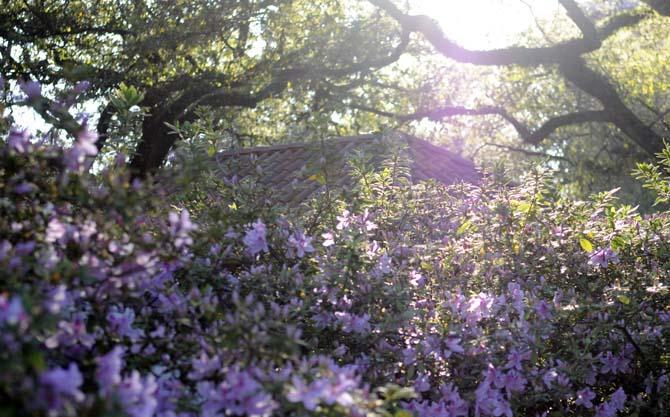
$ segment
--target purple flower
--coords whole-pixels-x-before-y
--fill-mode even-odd
[[[599,404],[596,408],[596,417],[614,417],[618,411],[623,411],[627,396],[623,389],[619,388],[611,395],[609,401]]]
[[[475,415],[479,415],[482,414],[492,416],[499,416],[504,415],[507,417],[512,417],[512,412],[510,403],[504,398],[501,392],[491,387],[491,382],[487,376],[479,385],[475,392],[476,401],[475,404]]]
[[[447,357],[451,357],[451,353],[464,353],[464,348],[460,345],[461,339],[456,337],[448,337],[445,341],[449,354]]]
[[[135,319],[135,311],[131,308],[125,308],[122,310],[115,306],[114,306],[108,314],[107,319],[110,330],[114,332],[121,337],[128,337],[129,339],[134,341],[143,336],[142,330],[133,328],[133,324]]]
[[[443,385],[440,389],[445,405],[450,417],[466,417],[468,414],[468,403],[462,399],[458,391],[458,387],[454,387],[452,383],[446,384],[448,385]]]
[[[38,395],[38,401],[51,412],[60,410],[65,403],[71,400],[78,402],[83,401],[85,397],[80,388],[83,382],[83,378],[76,364],[72,362],[67,369],[61,368],[55,368],[41,374],[39,378],[40,388]]]
[[[98,150],[95,144],[98,139],[97,133],[89,130],[87,124],[84,123],[80,132],[78,133],[77,138],[72,148],[68,149],[64,154],[64,161],[67,168],[73,171],[80,171],[86,167],[87,159],[97,155]]]
[[[97,358],[96,380],[99,386],[101,393],[106,394],[113,392],[114,388],[118,386],[121,382],[121,373],[123,366],[123,362],[124,348],[117,346],[106,354]]]
[[[156,395],[157,403],[156,417],[194,417],[190,414],[184,413],[177,413],[178,402],[184,390],[183,384],[175,377],[167,375],[158,379],[158,389]]]
[[[80,81],[76,83],[72,91],[76,94],[80,94],[86,91],[90,88],[90,84],[91,85],[89,81],[83,80],[85,81]]]
[[[254,256],[260,252],[268,252],[269,250],[266,238],[266,225],[259,219],[255,222],[254,222],[248,230],[243,238],[243,242],[252,256]]]
[[[306,384],[302,378],[293,376],[292,384],[287,395],[287,399],[292,402],[301,402],[308,410],[313,411],[319,403],[323,403],[331,405],[336,403],[344,407],[350,407],[353,403],[352,391],[356,389],[358,385],[358,380],[353,374],[353,369],[342,368],[335,365],[331,365],[329,370],[332,375],[328,377],[323,377],[317,378],[309,384]]]
[[[416,359],[416,349],[411,347],[409,347],[402,350],[403,362],[404,365],[412,365],[415,363]]]
[[[23,304],[18,296],[15,295],[8,299],[6,294],[0,293],[0,325],[7,324],[11,326],[19,325],[22,327],[27,324],[28,316],[24,309]]]
[[[353,402],[352,391],[358,387],[358,379],[354,375],[354,367],[339,367],[335,365],[332,365],[329,370],[334,373],[334,378],[331,377],[330,381],[331,383],[330,388],[327,392],[326,397],[323,399],[326,404],[331,404],[336,403],[344,407],[352,406]]]
[[[552,317],[552,308],[550,304],[544,300],[541,300],[534,304],[534,309],[537,315],[543,320],[550,320]]]
[[[616,409],[612,408],[610,404],[608,402],[604,402],[596,406],[595,412],[596,410],[595,417],[614,417],[616,414]]]
[[[575,403],[589,409],[593,407],[592,401],[595,397],[595,393],[589,388],[585,388],[577,392],[577,399]]]
[[[9,134],[7,141],[7,145],[9,149],[21,154],[29,152],[31,146],[30,137],[30,133],[26,130],[22,130],[20,131],[12,129]]]
[[[411,270],[409,274],[409,282],[413,287],[417,287],[420,288],[424,286],[426,282],[426,278],[420,273],[414,270]]]
[[[556,371],[556,370],[552,368],[546,371],[543,376],[542,379],[545,385],[549,388],[551,388],[553,382],[557,379],[559,375]]]
[[[295,403],[302,403],[307,410],[314,411],[320,402],[327,389],[328,383],[327,379],[318,379],[307,385],[304,380],[296,376],[292,377],[292,383],[286,396],[289,401]]]
[[[231,369],[226,374],[225,380],[219,385],[215,387],[210,383],[200,383],[198,388],[205,401],[202,407],[202,417],[221,417],[231,415],[245,415],[249,417],[269,417],[277,406],[276,402],[272,398],[252,376],[250,372]]]
[[[621,411],[624,409],[625,401],[626,403],[627,396],[622,388],[620,386],[611,396],[609,402],[610,406],[616,410]]]
[[[55,287],[49,291],[48,297],[44,304],[45,308],[52,314],[56,314],[60,313],[63,308],[68,304],[69,300],[67,289],[65,285],[62,284]]]
[[[530,360],[531,356],[531,352],[527,350],[525,351],[521,351],[514,349],[508,354],[507,358],[508,362],[505,366],[506,369],[513,369],[522,370],[522,361]]]
[[[344,210],[341,216],[337,216],[338,224],[336,225],[336,229],[339,230],[344,230],[348,228],[350,226],[351,222],[350,212],[348,210]]]
[[[391,257],[388,256],[388,254],[383,254],[379,259],[377,265],[377,267],[382,274],[387,274],[391,272],[392,270],[392,262]]]
[[[132,417],[153,417],[158,404],[156,394],[158,386],[153,375],[142,378],[138,372],[134,370],[131,375],[123,379],[116,391],[116,395],[123,410]]]
[[[370,332],[370,326],[369,321],[370,317],[369,314],[357,315],[351,314],[347,312],[335,312],[334,314],[338,323],[342,326],[342,331],[346,333],[357,333],[362,334]]]
[[[27,256],[33,254],[34,250],[35,250],[36,244],[34,241],[30,241],[26,242],[22,242],[17,244],[15,248],[15,252],[17,256]]]
[[[45,240],[52,243],[62,241],[66,235],[70,226],[57,218],[52,218],[48,223],[46,231]]]
[[[366,231],[371,231],[376,229],[379,227],[373,222],[372,221],[372,216],[367,207],[364,211],[357,219]]]
[[[603,365],[600,370],[601,373],[604,374],[610,373],[615,374],[620,372],[624,373],[629,371],[629,360],[621,355],[613,355],[611,351],[607,351],[604,355],[602,354],[599,355],[601,361]]]
[[[429,401],[420,401],[414,400],[405,404],[406,410],[411,412],[419,417],[467,417],[468,413],[468,404],[459,397],[459,400],[455,402],[450,402],[446,400],[440,400],[435,402]]]
[[[321,235],[322,236],[324,240],[322,244],[323,244],[324,247],[329,247],[333,245],[334,245],[334,237],[333,233],[330,232],[326,232]]]
[[[659,311],[658,314],[659,319],[663,322],[670,322],[670,311]]]
[[[193,242],[193,240],[189,234],[198,228],[191,222],[189,212],[184,208],[179,215],[175,212],[170,212],[169,215],[170,230],[175,239],[174,242],[176,248],[181,249],[190,246]]]
[[[221,362],[218,356],[208,357],[206,352],[202,351],[199,357],[191,360],[192,371],[188,373],[188,378],[195,380],[200,380],[208,377],[216,373],[221,367]]]
[[[312,238],[304,235],[304,233],[300,231],[296,231],[296,232],[290,235],[288,239],[288,245],[295,250],[297,257],[301,258],[307,253],[311,253],[315,250],[311,244]]]
[[[73,316],[72,321],[59,321],[57,334],[46,340],[46,346],[53,349],[59,346],[71,346],[79,344],[85,347],[90,348],[95,342],[95,337],[87,332],[86,325],[86,317],[84,313],[79,313]]]
[[[464,306],[465,310],[464,315],[468,322],[477,322],[481,320],[492,316],[495,298],[489,294],[483,293],[479,293],[479,294],[470,298]]]
[[[416,379],[414,383],[414,387],[417,392],[425,392],[430,390],[431,388],[430,380],[429,375],[424,374],[420,374]]]
[[[7,240],[3,240],[1,241],[0,242],[0,261],[6,260],[12,248],[12,244],[8,241]]]
[[[19,195],[23,195],[31,193],[37,190],[38,188],[35,184],[25,181],[23,181],[14,187],[14,193],[18,194]]]
[[[519,372],[512,370],[502,376],[504,388],[508,394],[508,398],[512,392],[524,392],[527,381]]]
[[[25,94],[26,94],[27,98],[31,100],[41,97],[41,87],[40,83],[36,81],[29,80],[27,81],[20,81],[19,86],[20,90]]]
[[[618,257],[616,253],[609,247],[599,249],[590,254],[588,263],[594,267],[607,268],[610,263],[614,264],[618,264],[620,262]]]

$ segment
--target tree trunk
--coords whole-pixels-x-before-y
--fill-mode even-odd
[[[134,176],[141,177],[154,173],[159,169],[167,157],[170,150],[176,141],[177,137],[166,124],[175,120],[168,120],[164,117],[147,116],[143,121],[142,132],[142,138],[130,163],[130,169]]]

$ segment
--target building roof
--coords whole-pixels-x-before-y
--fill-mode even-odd
[[[404,165],[408,180],[412,183],[432,179],[447,184],[459,182],[476,182],[480,176],[473,163],[446,149],[417,138],[401,133],[376,134],[328,139],[320,142],[298,143],[262,147],[244,148],[220,153],[216,155],[218,172],[224,179],[239,181],[252,179],[271,190],[278,202],[296,206],[310,197],[327,188],[345,190],[353,185],[351,173],[356,161],[366,161],[368,166],[377,169],[392,158]]]

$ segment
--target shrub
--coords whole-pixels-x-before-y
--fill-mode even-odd
[[[160,416],[311,415],[432,416],[667,415],[670,405],[669,373],[670,299],[668,291],[669,219],[666,213],[641,218],[633,208],[616,206],[612,192],[584,202],[555,198],[545,172],[534,171],[512,188],[502,179],[484,179],[481,184],[446,187],[431,182],[412,186],[388,180],[389,170],[366,179],[350,201],[335,201],[298,217],[254,199],[254,185],[209,178],[202,191],[181,199],[154,185],[130,181],[122,166],[112,166],[94,176],[84,171],[95,136],[84,134],[67,150],[34,144],[23,132],[13,131],[2,148],[0,171],[0,415]]]

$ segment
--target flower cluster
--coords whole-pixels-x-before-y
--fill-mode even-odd
[[[263,208],[235,182],[193,202],[166,193],[159,184],[132,183],[123,169],[86,174],[87,157],[94,154],[94,136],[84,133],[69,151],[38,144],[24,132],[12,131],[0,150],[0,371],[0,414],[36,416],[115,415],[158,417],[310,415],[455,417],[663,415],[670,407],[668,344],[670,336],[670,294],[667,265],[670,260],[670,216],[666,213],[645,217],[613,203],[611,195],[602,195],[589,202],[571,202],[551,197],[542,174],[531,175],[513,189],[485,179],[482,184],[447,187],[426,182],[412,187],[388,180],[351,197],[305,212]],[[39,94],[26,85],[26,94]]]

